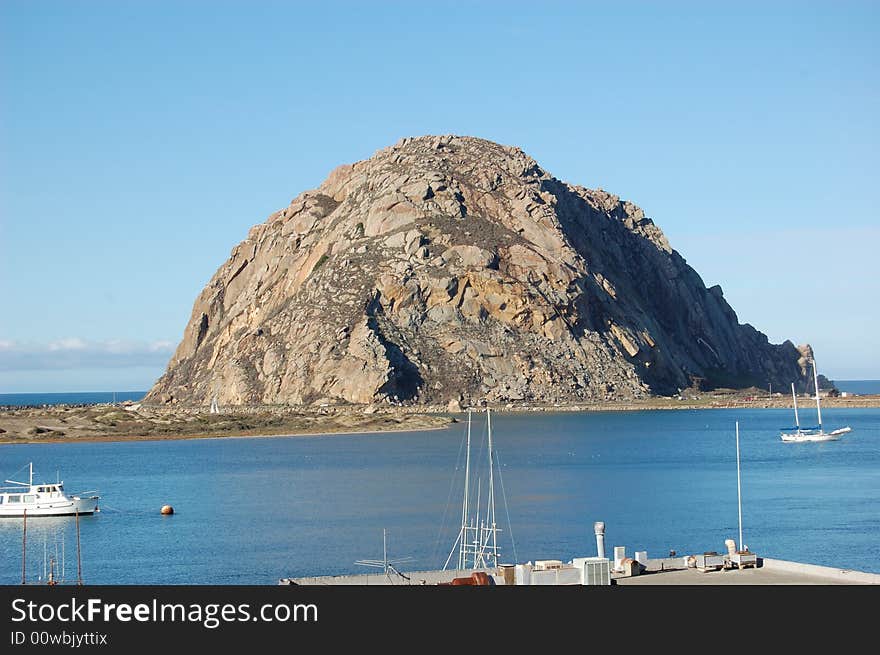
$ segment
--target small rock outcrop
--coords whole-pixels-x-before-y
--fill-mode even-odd
[[[146,401],[208,404],[215,396],[221,404],[428,403],[459,407],[478,402],[574,402],[674,394],[699,379],[710,387],[787,387],[794,381],[802,390],[811,373],[802,361],[806,355],[789,341],[776,346],[750,324],[739,324],[719,285],[708,288],[639,207],[601,189],[589,189],[557,180],[521,150],[472,137],[430,136],[404,139],[363,161],[337,167],[317,189],[305,192],[249,232],[198,297],[180,345]]]

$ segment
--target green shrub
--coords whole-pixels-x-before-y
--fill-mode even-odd
[[[316,262],[314,266],[313,265],[312,274],[316,271],[329,259],[328,255],[324,254],[316,261]]]

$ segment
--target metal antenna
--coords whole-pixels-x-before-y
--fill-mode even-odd
[[[392,572],[406,579],[409,579],[395,568],[393,564],[397,564],[412,561],[413,557],[407,557],[392,559],[388,559],[387,552],[387,531],[383,528],[383,560],[365,559],[355,561],[355,564],[365,566],[376,568],[381,568],[386,575],[390,572]]]

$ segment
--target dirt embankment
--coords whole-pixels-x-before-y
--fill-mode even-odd
[[[442,428],[453,422],[452,417],[438,414],[416,414],[397,412],[331,411],[319,410],[283,411],[276,408],[232,410],[213,414],[202,408],[144,409],[135,410],[113,405],[91,405],[87,406],[55,406],[43,408],[8,408],[0,410],[0,443],[23,443],[73,441],[116,441],[177,439],[237,436],[259,436],[418,430]]]

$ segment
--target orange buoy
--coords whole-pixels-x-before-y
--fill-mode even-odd
[[[174,513],[174,510],[172,506],[168,505],[163,505],[160,511],[162,515],[170,515]]]

